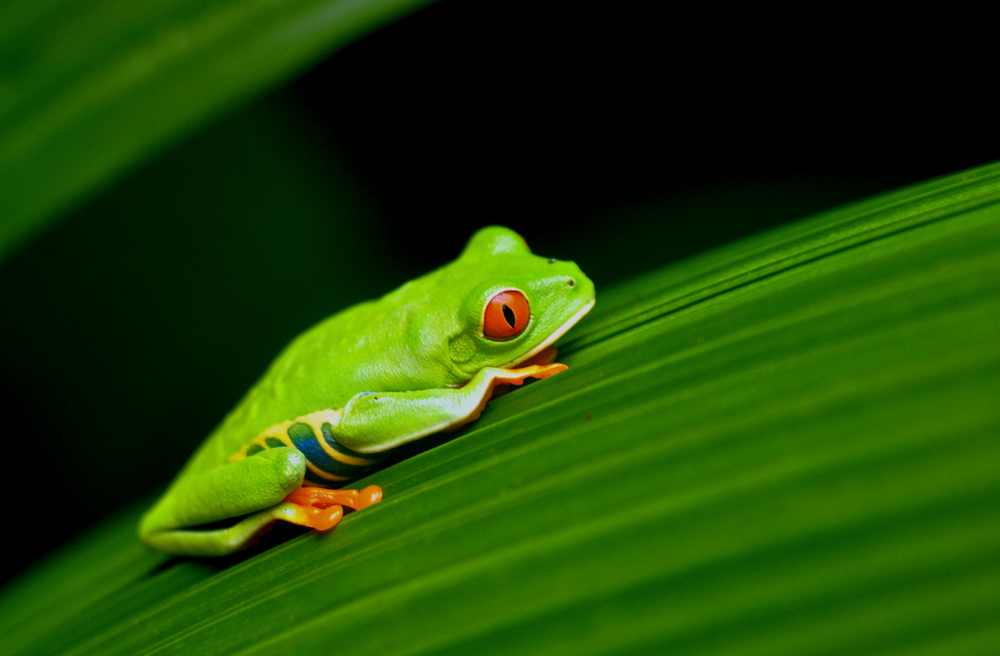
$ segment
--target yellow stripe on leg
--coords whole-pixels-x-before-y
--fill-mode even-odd
[[[229,462],[235,462],[246,458],[248,450],[255,445],[260,447],[266,450],[271,448],[265,441],[271,437],[281,442],[286,446],[295,448],[291,440],[287,435],[287,429],[295,422],[291,421],[287,421],[269,428],[254,438],[245,446],[229,458]]]

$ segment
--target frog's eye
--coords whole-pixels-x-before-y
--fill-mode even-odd
[[[483,332],[486,337],[496,340],[511,338],[521,333],[526,326],[530,317],[530,311],[528,301],[524,294],[517,290],[511,289],[500,292],[493,296],[486,306],[483,321]]]

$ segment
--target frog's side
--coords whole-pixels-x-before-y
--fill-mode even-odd
[[[457,260],[405,285],[377,300],[363,303],[332,316],[297,338],[196,452],[140,524],[140,537],[151,546],[171,553],[191,555],[222,555],[246,546],[265,527],[278,519],[325,530],[340,521],[343,504],[358,510],[381,499],[381,491],[373,486],[361,491],[322,489],[340,486],[371,471],[389,449],[436,432],[453,428],[477,418],[497,383],[519,384],[529,377],[543,378],[566,368],[552,363],[554,349],[550,345],[594,306],[594,286],[575,264],[534,256],[517,233],[497,226],[477,231]],[[248,515],[226,529],[196,527]]]

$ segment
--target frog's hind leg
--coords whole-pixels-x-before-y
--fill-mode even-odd
[[[193,556],[220,556],[229,555],[256,543],[257,539],[276,521],[282,520],[301,525],[305,525],[303,509],[291,503],[281,503],[270,508],[251,514],[230,527],[207,530],[175,529],[161,530],[142,537],[144,541],[158,549],[173,554]],[[326,520],[331,526],[339,522],[343,511],[339,505],[328,509]]]
[[[301,485],[306,471],[306,459],[298,449],[283,447],[264,451],[253,456],[192,476],[181,476],[141,520],[139,532],[141,539],[154,548],[180,555],[224,555],[245,546],[255,533],[271,522],[294,512],[295,505],[282,503],[286,496]],[[251,515],[228,529],[192,529],[199,526],[243,515]],[[280,505],[288,508],[276,514],[275,507]],[[266,518],[261,511],[270,511],[274,517]]]
[[[307,486],[293,490],[283,501],[297,506],[298,510],[279,518],[289,522],[321,530],[332,528],[343,516],[343,505],[357,511],[381,500],[382,492],[376,485],[361,490],[326,489],[327,485],[338,486],[367,474],[377,463],[377,459],[352,452],[337,443],[332,435],[334,425],[339,422],[341,410],[326,409],[275,425],[266,430],[230,458],[230,462],[239,462],[276,448],[292,447],[304,454],[307,469],[302,485]]]
[[[329,530],[343,518],[343,505],[358,511],[381,500],[383,491],[377,486],[370,486],[361,490],[332,490],[314,487],[297,488],[285,497],[284,501],[264,510],[252,514],[230,527],[211,530],[188,530],[184,529],[162,530],[144,539],[159,549],[173,553],[199,556],[226,555],[251,545],[274,521],[283,521],[320,530]]]
[[[195,556],[226,555],[250,545],[259,534],[275,521],[284,521],[321,530],[332,528],[343,517],[343,505],[358,510],[381,500],[381,491],[376,485],[362,490],[330,490],[316,487],[302,488],[308,462],[304,454],[296,448],[281,446],[260,450],[252,455],[195,476],[180,477],[153,508],[143,517],[139,530],[141,539],[152,547],[173,554]],[[203,525],[243,516],[248,515],[227,528],[196,528]]]

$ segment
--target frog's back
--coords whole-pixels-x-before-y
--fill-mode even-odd
[[[191,459],[185,469],[190,473],[210,469],[223,464],[255,437],[270,427],[288,420],[323,409],[342,408],[352,396],[367,389],[361,389],[371,382],[364,374],[366,365],[363,354],[369,349],[378,347],[372,341],[371,325],[379,323],[385,310],[381,299],[356,305],[326,319],[299,336],[281,352],[265,373],[210,435]],[[375,335],[385,336],[376,331]]]
[[[440,325],[429,331],[423,324],[440,304],[441,290],[454,285],[446,266],[411,281],[378,299],[358,304],[329,317],[300,335],[280,353],[267,371],[209,436],[189,461],[182,474],[202,471],[222,465],[257,436],[272,426],[322,410],[343,408],[351,397],[363,392],[400,392],[459,384],[469,377],[458,380],[447,356],[447,342],[428,336],[443,332]]]

